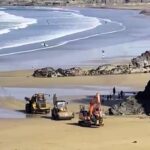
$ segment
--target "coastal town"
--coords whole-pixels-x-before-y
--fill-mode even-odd
[[[139,4],[139,5],[144,3],[148,4],[150,1],[148,0],[0,0],[0,5],[14,5],[19,6],[17,5],[31,6],[35,5],[44,6],[61,6],[78,5],[85,6],[83,5],[91,6],[89,5],[93,6],[92,5],[96,7],[100,6],[104,6],[106,5],[110,6],[114,4],[114,5],[121,4],[134,5]]]

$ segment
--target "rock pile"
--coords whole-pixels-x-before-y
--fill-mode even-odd
[[[59,77],[74,76],[81,76],[86,74],[86,72],[81,69],[82,68],[76,67],[68,69],[64,69],[60,68],[56,70],[55,69],[51,67],[47,67],[47,68],[38,69],[34,71],[33,76],[36,77]]]
[[[141,11],[140,14],[149,15],[150,15],[150,10],[149,9],[145,9]]]
[[[150,67],[150,51],[146,51],[146,52],[141,54],[141,55],[137,57],[132,59],[131,61],[132,65],[138,68],[145,68]]]
[[[109,109],[107,113],[110,115],[132,115],[143,114],[150,115],[150,81],[149,81],[143,92],[138,92],[138,93],[135,97],[133,96],[128,97],[126,100],[119,104],[115,105],[110,108]]]
[[[89,75],[87,76],[105,75],[123,74],[140,73],[150,73],[150,51],[146,51],[146,52],[137,57],[132,59],[130,64],[122,65],[115,65],[109,64],[101,65],[95,69],[94,68],[92,69],[86,70],[82,68],[78,67],[74,67],[69,69],[64,69],[60,68],[55,70],[54,68],[49,67],[35,70],[33,74],[34,77],[58,77],[75,76],[82,76]]]

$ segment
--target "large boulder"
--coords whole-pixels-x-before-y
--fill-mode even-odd
[[[52,67],[48,67],[46,68],[38,69],[34,71],[33,76],[36,77],[52,77],[57,76],[55,69],[52,68]]]
[[[119,104],[115,105],[110,108],[109,109],[107,113],[110,115],[132,115],[143,114],[150,115],[150,81],[149,81],[145,88],[146,89],[142,92],[138,92],[136,96],[131,96],[129,97],[125,100]]]
[[[77,67],[75,67],[68,69],[64,69],[60,68],[55,71],[59,73],[63,76],[82,76],[83,74],[83,70],[81,68]]]
[[[138,101],[143,107],[146,114],[149,115],[150,113],[150,79],[146,86],[144,91],[143,92],[139,92],[136,96],[136,98]]]
[[[137,57],[132,59],[131,62],[132,65],[139,68],[142,67],[146,67],[150,65],[150,51],[147,51],[143,53],[139,56],[137,56]]]
[[[100,65],[98,68],[89,70],[89,75],[101,75],[116,74],[126,74],[131,72],[129,68],[129,65],[116,65],[107,64],[103,65]]]
[[[118,104],[115,105],[110,108],[109,107],[108,114],[111,115],[131,115],[144,114],[144,108],[142,106],[134,96],[131,96],[129,97],[124,101],[122,103]]]
[[[36,77],[58,77],[73,76],[81,76],[86,74],[86,72],[81,69],[82,68],[76,67],[68,69],[64,69],[60,68],[56,70],[54,68],[50,67],[45,67],[47,68],[38,69],[34,71],[33,76]]]
[[[141,11],[140,14],[149,15],[150,15],[150,9],[145,9]]]

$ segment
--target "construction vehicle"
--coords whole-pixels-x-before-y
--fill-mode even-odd
[[[32,113],[30,114],[40,113],[44,113],[46,114],[50,112],[50,105],[45,98],[46,94],[47,95],[49,94],[40,93],[36,93],[38,94],[34,94],[31,98],[27,97],[25,97],[26,102],[27,102],[25,106],[25,109],[26,113]]]
[[[51,109],[52,119],[57,120],[72,120],[70,119],[74,118],[74,113],[68,111],[67,106],[68,103],[66,101],[62,100],[56,100],[54,104],[54,106],[52,110]]]
[[[86,109],[84,105],[80,105],[79,119],[78,123],[80,126],[89,127],[97,127],[105,125],[103,123],[103,117],[101,117],[99,110],[95,111],[95,113],[91,116],[89,115],[89,111]]]

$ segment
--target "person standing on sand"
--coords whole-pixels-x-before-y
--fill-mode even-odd
[[[114,86],[113,88],[113,93],[114,97],[116,93],[116,88]]]
[[[114,88],[113,86],[113,100],[115,100],[116,90],[115,86]]]
[[[104,50],[100,51],[102,52],[102,59],[103,59],[105,55],[105,51]]]

